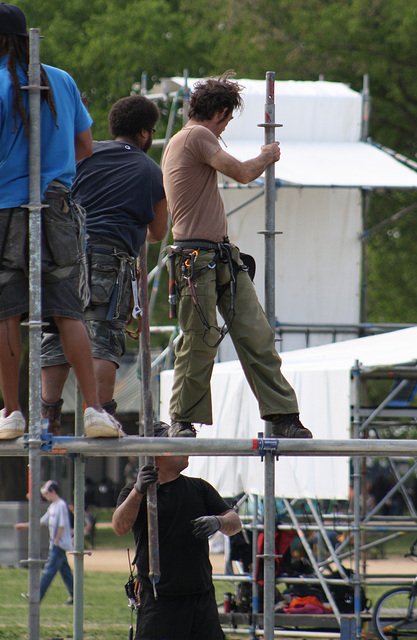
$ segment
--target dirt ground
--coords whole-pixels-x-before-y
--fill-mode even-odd
[[[113,550],[101,549],[88,551],[84,558],[84,571],[109,571],[126,573],[128,570],[128,560],[127,551],[122,549]],[[224,565],[225,567],[224,555],[220,554],[214,554],[210,556],[213,567],[214,574],[220,574],[224,573]],[[69,564],[73,568],[74,561],[72,555],[68,555]],[[134,548],[130,548],[130,558],[133,559],[135,552]]]
[[[89,551],[84,557],[84,567],[85,571],[112,571],[126,573],[128,569],[127,550],[114,550],[100,549]],[[384,559],[370,560],[367,565],[367,573],[379,575],[411,575],[416,573],[417,569],[417,563],[405,558],[400,558],[390,559]],[[220,575],[224,573],[225,562],[223,554],[211,554],[210,557],[214,574]],[[130,555],[132,560],[134,556],[134,549],[130,548]],[[73,566],[73,557],[69,556],[70,565]]]

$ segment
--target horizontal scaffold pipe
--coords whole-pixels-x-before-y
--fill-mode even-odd
[[[382,440],[361,439],[341,440],[307,440],[268,438],[245,439],[167,438],[149,438],[134,436],[129,436],[118,439],[70,437],[53,437],[41,442],[41,455],[51,456],[73,454],[81,454],[88,457],[92,456],[111,457],[116,456],[147,455],[151,456],[172,455],[221,456],[262,456],[268,450],[279,456],[367,456],[371,455],[380,456],[417,457],[417,440],[390,439]],[[39,446],[39,441],[25,437],[10,441],[0,441],[0,456],[17,456],[28,455],[29,447]]]

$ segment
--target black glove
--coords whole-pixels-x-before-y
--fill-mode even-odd
[[[195,537],[201,539],[207,538],[212,535],[221,528],[221,524],[219,518],[216,516],[204,516],[190,521],[193,526],[193,530],[192,532]]]
[[[145,494],[149,486],[154,483],[158,482],[158,468],[153,465],[149,464],[141,467],[138,473],[136,482],[134,486],[135,490],[141,495]]]

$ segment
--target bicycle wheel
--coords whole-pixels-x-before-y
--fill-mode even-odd
[[[411,588],[407,587],[393,589],[383,594],[374,607],[373,616],[373,620],[374,630],[380,640],[399,640],[412,638],[417,638],[417,602],[415,596],[412,597],[412,607],[409,612]]]

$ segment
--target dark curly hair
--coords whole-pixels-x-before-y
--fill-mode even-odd
[[[229,80],[236,75],[232,70],[228,70],[221,75],[218,79],[213,79],[201,80],[194,85],[190,100],[190,106],[188,112],[188,117],[197,121],[211,120],[215,114],[221,112],[226,108],[224,120],[236,109],[241,111],[243,108],[243,101],[240,94],[244,88],[235,81]]]
[[[149,131],[153,129],[159,118],[159,112],[157,106],[150,100],[144,96],[140,95],[133,95],[118,100],[112,107],[109,114],[109,120],[110,130],[113,137],[126,136],[133,139],[144,129]]]

